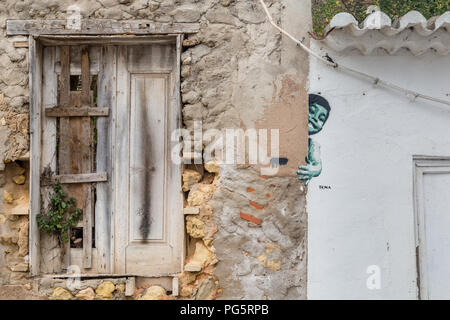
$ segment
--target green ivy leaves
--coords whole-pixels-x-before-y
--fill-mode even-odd
[[[46,213],[38,214],[36,217],[39,229],[49,234],[56,234],[63,243],[67,243],[69,239],[69,232],[70,228],[76,226],[78,222],[82,217],[82,210],[76,207],[76,200],[73,198],[68,198],[67,194],[63,190],[61,184],[57,183],[53,188],[54,193],[51,196],[49,206]]]

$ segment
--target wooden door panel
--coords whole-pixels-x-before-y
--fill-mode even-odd
[[[132,75],[131,80],[131,111],[130,136],[130,242],[144,240],[164,240],[165,232],[165,211],[164,202],[166,191],[165,184],[166,158],[166,113],[167,107],[166,98],[167,94],[166,85],[167,80],[165,76],[143,75]]]
[[[115,227],[114,272],[145,276],[166,275],[180,272],[183,253],[183,222],[180,168],[171,162],[168,156],[170,148],[169,139],[172,131],[179,128],[179,85],[177,81],[179,74],[175,44],[165,45],[158,45],[118,47],[117,81],[116,148]]]
[[[133,246],[128,246],[126,253],[126,273],[128,274],[146,276],[160,276],[180,272],[179,268],[175,268],[174,261],[179,261],[179,253],[173,250],[168,250],[167,246],[162,246],[154,245],[150,247],[143,245],[137,245]]]
[[[156,44],[149,46],[130,46],[128,49],[128,70],[133,73],[144,73],[169,72],[173,70],[175,66],[175,53],[174,46],[168,45],[162,45]]]

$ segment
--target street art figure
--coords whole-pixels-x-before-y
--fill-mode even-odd
[[[308,152],[306,158],[306,165],[300,166],[297,172],[298,178],[300,180],[305,181],[305,185],[308,185],[311,179],[320,175],[322,170],[322,164],[320,154],[320,145],[310,137],[320,132],[328,119],[331,109],[327,99],[315,94],[310,94],[309,99],[308,133],[309,134],[308,143]]]

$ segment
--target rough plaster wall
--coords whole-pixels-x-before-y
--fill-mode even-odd
[[[84,18],[101,18],[124,19],[142,18],[162,22],[201,22],[201,32],[188,37],[184,43],[186,50],[183,54],[182,81],[183,116],[186,127],[192,130],[194,120],[203,120],[203,129],[240,127],[249,128],[254,127],[256,122],[262,119],[277,87],[281,88],[284,82],[288,81],[299,88],[300,101],[305,101],[304,89],[308,72],[308,59],[295,45],[283,38],[266,22],[264,14],[257,1],[241,0],[179,0],[95,0],[66,1],[62,0],[26,0],[22,1],[8,0],[0,3],[0,24],[3,30],[0,34],[0,66],[1,74],[0,89],[9,110],[19,117],[28,114],[28,90],[27,49],[13,48],[13,41],[24,38],[5,38],[5,22],[6,18],[25,19],[65,19],[68,5],[76,4],[80,7]],[[214,244],[219,262],[216,273],[224,298],[306,298],[306,223],[305,202],[300,183],[294,177],[264,179],[253,169],[238,169],[232,166],[221,167],[218,188],[211,202],[214,207],[213,215],[218,228]],[[275,19],[301,39],[310,28],[310,0],[266,1]],[[0,130],[0,146],[7,159],[15,159],[27,153],[28,141],[3,126]],[[260,218],[263,222],[259,225],[240,219],[241,212]],[[300,145],[305,143],[306,136],[296,136]]]
[[[232,166],[222,166],[220,173],[219,188],[213,200],[215,216],[218,228],[214,243],[219,261],[216,272],[223,290],[222,298],[245,299],[299,299],[306,298],[306,229],[307,225],[304,196],[301,191],[301,184],[294,177],[266,179],[260,176],[258,171],[250,169],[238,169]],[[244,11],[249,15],[246,19],[256,23],[246,25],[243,31],[246,51],[239,52],[237,59],[232,55],[230,61],[237,61],[237,66],[232,73],[230,84],[234,88],[231,92],[232,101],[223,98],[212,105],[228,104],[222,122],[213,122],[213,126],[227,126],[232,119],[247,129],[263,118],[275,87],[283,87],[283,80],[290,79],[304,89],[306,77],[308,73],[308,59],[291,41],[281,37],[264,21],[261,9],[257,7],[253,10]],[[301,39],[309,28],[310,12],[309,1],[276,1],[270,10],[284,28],[288,29]],[[252,215],[262,220],[260,225],[245,221],[238,216],[242,213]],[[301,145],[307,136],[296,134],[297,143]],[[301,109],[307,103],[300,103],[296,107]],[[306,124],[300,122],[299,126],[306,129]]]

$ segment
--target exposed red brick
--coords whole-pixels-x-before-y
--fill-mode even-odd
[[[260,225],[262,222],[262,220],[251,215],[240,212],[240,217],[245,220],[249,221],[258,225]]]
[[[264,207],[254,202],[250,201],[249,200],[249,204],[255,208],[259,210],[262,210]]]
[[[248,193],[254,192],[256,190],[254,188],[248,187],[247,190]]]
[[[266,195],[267,198],[270,198],[271,196],[268,192]]]
[[[260,175],[259,177],[265,180],[268,180],[268,177]]]

